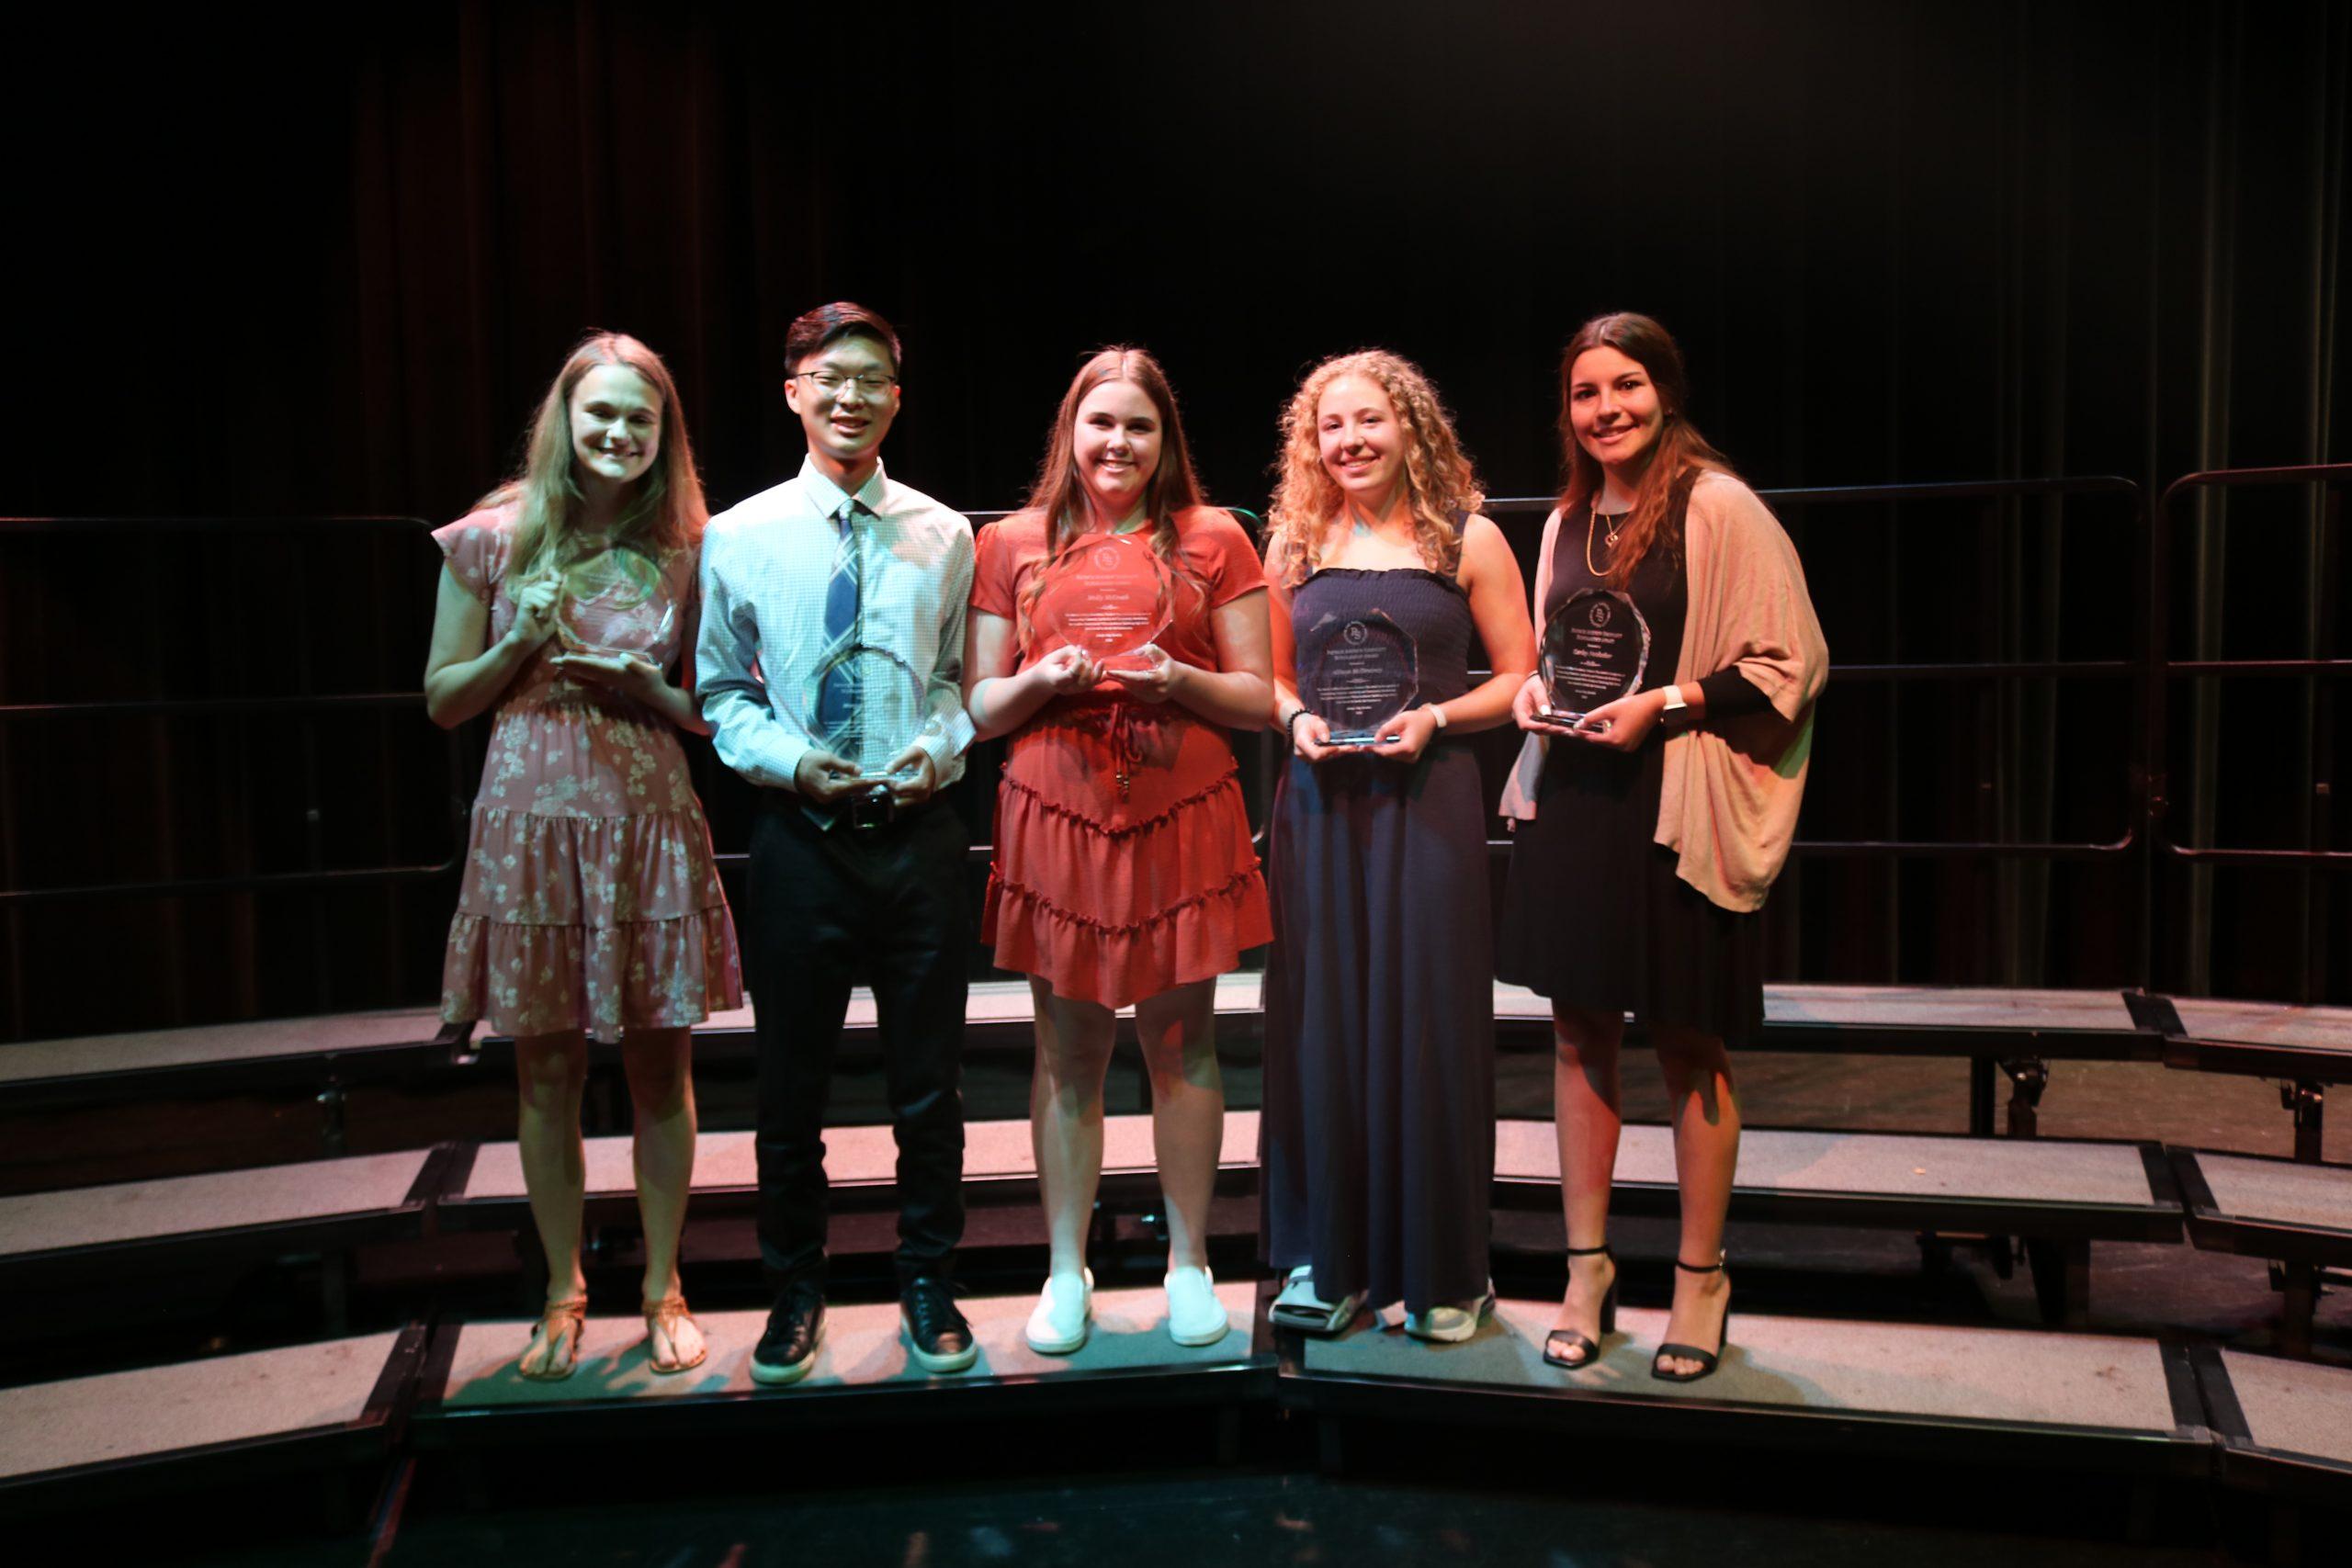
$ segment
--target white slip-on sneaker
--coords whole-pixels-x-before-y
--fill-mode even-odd
[[[1092,1276],[1089,1268],[1077,1276],[1059,1274],[1049,1276],[1024,1331],[1029,1348],[1042,1354],[1057,1355],[1073,1353],[1086,1343],[1091,1312]]]
[[[1312,1266],[1305,1263],[1291,1270],[1268,1315],[1274,1325],[1317,1336],[1336,1336],[1344,1330],[1362,1309],[1366,1292],[1355,1292],[1338,1303],[1323,1301],[1315,1292]]]
[[[1403,1328],[1407,1335],[1414,1338],[1439,1343],[1457,1343],[1470,1339],[1495,1310],[1496,1296],[1490,1280],[1482,1297],[1473,1302],[1436,1305],[1424,1313],[1408,1313]]]
[[[1226,1308],[1215,1294],[1213,1278],[1209,1269],[1186,1267],[1170,1270],[1163,1279],[1169,1308],[1168,1327],[1171,1338],[1180,1346],[1201,1347],[1216,1343],[1229,1332],[1230,1323]]]

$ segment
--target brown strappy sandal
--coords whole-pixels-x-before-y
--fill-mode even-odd
[[[643,1313],[647,1326],[648,1365],[650,1371],[661,1375],[672,1375],[690,1371],[703,1363],[709,1352],[707,1340],[691,1361],[662,1361],[654,1358],[653,1337],[657,1328],[668,1334],[671,1325],[682,1318],[692,1322],[692,1314],[682,1293],[674,1291],[660,1301],[643,1303]]]
[[[549,1370],[535,1372],[526,1370],[524,1362],[529,1355],[529,1346],[517,1363],[517,1373],[528,1381],[555,1382],[569,1378],[576,1369],[588,1300],[584,1295],[546,1304],[542,1316],[532,1331],[531,1344],[536,1345],[543,1338],[552,1343],[560,1336],[569,1336],[564,1339],[565,1354],[560,1361],[550,1363]]]

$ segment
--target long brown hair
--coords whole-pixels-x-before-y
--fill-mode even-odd
[[[521,470],[477,503],[478,510],[517,503],[517,520],[509,576],[517,584],[571,565],[571,535],[583,500],[572,454],[570,400],[589,370],[606,366],[629,369],[644,379],[660,402],[660,433],[655,460],[633,485],[608,543],[614,549],[633,552],[656,567],[673,552],[697,544],[708,518],[676,384],[659,355],[628,334],[596,332],[577,344],[540,401],[526,440]]]
[[[1085,532],[1091,507],[1075,460],[1075,427],[1080,406],[1095,388],[1112,380],[1133,383],[1152,401],[1160,423],[1161,441],[1157,466],[1146,482],[1143,502],[1154,549],[1184,581],[1195,581],[1179,548],[1178,515],[1204,504],[1171,387],[1157,360],[1145,349],[1114,344],[1097,351],[1080,367],[1057,407],[1046,455],[1023,510],[1042,516],[1046,524],[1048,560],[1055,558]],[[1023,625],[1046,579],[1039,573],[1025,589],[1021,607]]]
[[[1731,473],[1730,462],[1705,439],[1688,418],[1689,385],[1681,354],[1672,336],[1656,320],[1635,312],[1612,312],[1589,320],[1569,341],[1561,358],[1559,429],[1568,475],[1559,503],[1564,517],[1587,502],[1597,504],[1605,479],[1601,465],[1577,441],[1572,423],[1570,396],[1573,367],[1580,355],[1596,347],[1610,347],[1640,364],[1658,395],[1660,426],[1604,581],[1612,588],[1625,589],[1634,570],[1652,548],[1664,547],[1670,559],[1679,561],[1683,542],[1671,502],[1676,481],[1702,469]]]
[[[1462,539],[1453,514],[1476,513],[1485,502],[1480,484],[1439,396],[1422,370],[1404,357],[1384,350],[1365,350],[1329,358],[1310,370],[1292,398],[1282,419],[1283,446],[1268,534],[1267,559],[1282,559],[1285,581],[1295,585],[1312,573],[1319,562],[1323,532],[1343,503],[1342,492],[1321,461],[1317,426],[1319,400],[1331,383],[1350,374],[1371,379],[1385,391],[1408,438],[1405,468],[1407,497],[1420,556],[1433,569],[1451,578],[1458,567]]]

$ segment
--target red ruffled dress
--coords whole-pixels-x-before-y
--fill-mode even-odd
[[[741,971],[733,924],[715,868],[707,828],[674,726],[629,698],[560,673],[548,661],[567,646],[563,633],[536,649],[500,698],[471,825],[464,876],[445,963],[441,1016],[449,1022],[486,1019],[496,1032],[522,1037],[581,1029],[607,1043],[630,1027],[684,1027],[741,1003]],[[681,549],[662,564],[650,588],[608,571],[606,592],[570,596],[561,615],[569,636],[589,649],[638,652],[667,670],[693,640],[697,600],[695,552]],[[503,637],[517,614],[505,584],[515,517],[511,507],[473,513],[433,534],[458,581],[490,606],[489,641]]]
[[[1176,703],[1143,704],[1107,680],[1095,691],[1055,698],[1012,735],[996,802],[995,851],[981,928],[1001,968],[1046,977],[1057,995],[1116,1008],[1237,968],[1242,950],[1272,940],[1266,892],[1247,822],[1235,758],[1223,730]],[[1218,668],[1209,612],[1265,584],[1247,532],[1227,513],[1203,507],[1179,516],[1180,570],[1173,627],[1158,643],[1170,658],[1208,670]],[[988,526],[978,536],[972,608],[1018,623],[1024,590],[1047,559],[1045,519],[1025,513]],[[1024,669],[1062,644],[1023,630],[1019,668]]]

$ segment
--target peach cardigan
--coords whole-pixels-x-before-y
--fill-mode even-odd
[[[1708,470],[1692,488],[1685,521],[1688,596],[1684,634],[1674,679],[1686,684],[1733,665],[1768,698],[1768,709],[1667,739],[1657,842],[1678,852],[1677,874],[1721,908],[1743,913],[1760,908],[1790,850],[1809,761],[1815,703],[1827,678],[1828,652],[1794,547],[1772,513],[1747,486],[1729,474]],[[1502,815],[1532,820],[1548,738],[1530,733],[1503,791]],[[1562,516],[1555,508],[1545,523],[1533,592],[1539,615],[1548,590],[1550,558]]]

